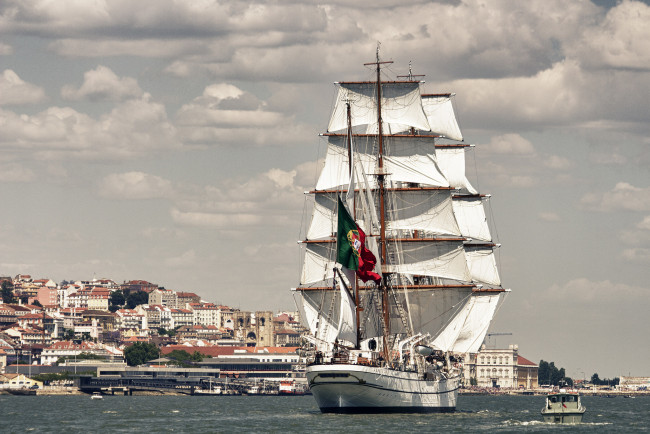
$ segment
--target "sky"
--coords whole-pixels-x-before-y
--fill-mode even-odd
[[[527,359],[553,361],[575,378],[650,375],[650,126],[650,9],[647,1],[481,0],[436,1],[360,0],[353,2],[166,0],[135,2],[128,0],[0,0],[0,275],[24,274],[61,281],[109,278],[121,282],[140,278],[177,291],[195,292],[208,300],[247,310],[296,310],[290,289],[298,285],[300,268],[298,245],[306,200],[303,192],[314,187],[324,149],[323,139],[338,81],[372,79],[373,72],[362,64],[374,61],[378,41],[382,60],[394,61],[385,70],[387,79],[406,74],[411,61],[414,74],[424,74],[426,92],[456,92],[455,107],[466,141],[477,146],[467,156],[470,181],[484,194],[491,194],[490,210],[501,247],[497,253],[503,285],[511,289],[490,330],[513,335],[491,337],[490,345],[516,344]]]

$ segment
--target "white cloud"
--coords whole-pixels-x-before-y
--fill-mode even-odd
[[[641,298],[647,299],[650,294],[650,290],[646,288],[619,283],[615,283],[608,280],[600,281],[592,281],[586,278],[578,278],[561,285],[555,284],[550,287],[542,294],[542,298],[548,297],[548,300],[552,300],[556,303],[567,305],[582,305],[582,309],[591,304],[605,305],[613,302],[617,304]]]
[[[13,54],[14,51],[12,46],[4,43],[0,42],[0,55],[9,55]]]
[[[623,259],[638,263],[646,264],[650,264],[650,248],[632,248],[630,249],[625,249],[622,253]]]
[[[177,198],[175,205],[171,211],[172,218],[177,224],[191,226],[207,226],[216,227],[226,230],[236,230],[243,227],[258,226],[270,227],[291,224],[298,225],[302,190],[294,182],[298,170],[286,171],[279,169],[271,169],[264,173],[256,175],[244,182],[237,182],[233,180],[227,180],[217,187],[213,186],[189,189]]]
[[[8,105],[31,104],[41,102],[45,100],[45,93],[43,89],[37,86],[24,81],[12,70],[6,69],[0,77],[0,105]]]
[[[628,159],[624,156],[617,152],[594,152],[589,155],[589,161],[595,164],[610,166],[621,166],[627,163]]]
[[[110,69],[100,64],[96,69],[88,71],[84,73],[84,82],[79,88],[69,85],[64,86],[61,91],[62,98],[73,100],[112,101],[122,101],[126,99],[142,97],[143,92],[135,79],[130,77],[119,77]]]
[[[493,137],[488,145],[483,145],[485,150],[489,152],[501,154],[511,154],[530,155],[536,153],[533,144],[528,140],[518,134],[510,133]]]
[[[128,173],[111,174],[103,178],[99,186],[99,193],[104,197],[116,199],[139,200],[143,199],[164,198],[169,196],[173,191],[171,182],[158,176],[148,174],[141,172],[126,172]]]
[[[557,222],[561,220],[561,219],[558,214],[557,214],[553,212],[544,212],[539,214],[539,218],[544,221],[551,222]]]
[[[164,262],[166,266],[177,267],[185,267],[190,266],[196,264],[197,258],[196,252],[193,250],[189,250],[176,257],[165,258]]]
[[[619,182],[611,191],[602,193],[589,193],[583,196],[580,203],[586,208],[605,212],[625,210],[632,211],[650,211],[650,187],[643,188],[637,187],[625,182]]]
[[[645,216],[643,220],[636,225],[637,228],[642,230],[649,231],[650,233],[650,214],[649,216]]]
[[[171,211],[172,219],[178,224],[192,226],[212,226],[226,229],[247,226],[259,225],[264,221],[261,215],[236,213],[237,214],[219,214],[203,212],[183,212],[173,207]]]
[[[20,115],[10,111],[0,110],[0,148],[20,150],[30,150],[35,157],[48,160],[69,158],[92,159],[119,159],[139,157],[166,150],[179,148],[175,127],[168,121],[164,106],[151,100],[151,96],[145,93],[141,99],[132,99],[116,105],[111,112],[96,119],[68,107],[52,107],[33,115]]]
[[[543,159],[543,164],[548,168],[555,170],[565,170],[571,167],[572,165],[570,161],[567,158],[555,155],[551,155]]]
[[[34,172],[30,169],[18,164],[0,164],[0,182],[29,182],[34,180],[35,176]]]
[[[611,67],[625,69],[631,69],[650,70],[650,46],[647,42],[650,38],[650,28],[647,24],[650,20],[650,6],[641,1],[623,0],[609,10],[604,20],[591,26],[586,27],[581,39],[567,48],[569,53],[581,59],[581,62],[591,67],[598,68]]]
[[[621,240],[625,243],[629,245],[646,245],[650,246],[650,216],[645,216],[643,220],[636,224],[634,228],[622,231],[621,236]]]
[[[182,106],[177,113],[176,120],[181,137],[185,143],[197,145],[215,144],[226,145],[237,144],[249,146],[258,146],[272,144],[291,144],[304,134],[305,127],[294,124],[293,116],[287,116],[280,112],[269,110],[266,103],[253,95],[229,84],[223,83],[209,86],[204,90],[203,95]]]

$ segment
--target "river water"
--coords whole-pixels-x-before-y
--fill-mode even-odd
[[[190,432],[194,433],[227,432],[245,433],[276,432],[300,433],[304,432],[351,433],[386,432],[548,432],[552,433],[565,432],[650,432],[650,397],[623,398],[583,397],[583,403],[587,408],[582,424],[577,426],[544,424],[540,414],[545,398],[540,396],[459,396],[457,411],[451,414],[430,414],[340,415],[320,413],[312,396],[283,397],[249,396],[200,397],[196,396],[107,396],[102,400],[92,400],[87,396],[20,396],[0,395],[0,433],[48,432],[54,433],[101,432]]]

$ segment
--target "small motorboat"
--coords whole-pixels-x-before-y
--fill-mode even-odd
[[[91,396],[91,400],[102,400],[103,398],[103,394],[102,396],[101,392],[93,392]]]
[[[549,393],[546,398],[546,405],[541,411],[545,422],[552,423],[574,424],[581,423],[586,409],[581,403],[579,392],[565,389],[559,389],[559,391]]]

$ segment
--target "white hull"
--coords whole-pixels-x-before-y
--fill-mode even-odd
[[[306,373],[310,389],[322,412],[343,413],[422,412],[451,412],[455,410],[460,377],[455,377],[448,379],[425,380],[415,372],[406,372],[377,367],[347,364],[338,364],[334,365],[312,365],[307,368]]]

